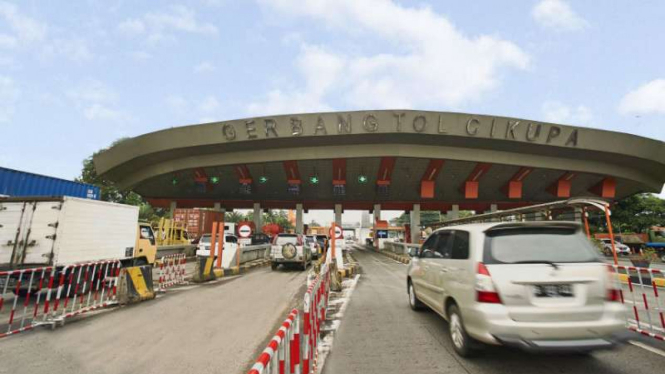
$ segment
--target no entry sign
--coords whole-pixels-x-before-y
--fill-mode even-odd
[[[343,232],[341,227],[339,226],[334,226],[334,236],[333,233],[333,228],[331,227],[329,231],[329,236],[332,238],[338,239],[342,239],[343,237]]]
[[[238,228],[238,232],[239,236],[243,238],[247,238],[251,236],[252,232],[252,230],[251,226],[247,224],[243,224]]]

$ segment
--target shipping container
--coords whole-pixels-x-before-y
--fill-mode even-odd
[[[0,195],[19,197],[46,196],[45,197],[68,196],[100,200],[100,188],[96,186],[52,177],[0,167]]]
[[[212,225],[215,221],[220,222],[223,218],[223,214],[220,212],[207,209],[201,209],[197,208],[191,209],[187,209],[177,208],[174,213],[174,221],[178,222],[182,222],[186,224],[186,228],[189,238],[198,241],[203,234],[211,233],[212,229]]]

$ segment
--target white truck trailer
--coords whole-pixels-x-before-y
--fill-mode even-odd
[[[51,266],[61,267],[67,265],[94,261],[114,259],[141,259],[140,263],[154,262],[154,235],[149,225],[138,225],[138,207],[94,200],[70,197],[57,197],[55,198],[12,198],[0,199],[0,270],[7,270]]]

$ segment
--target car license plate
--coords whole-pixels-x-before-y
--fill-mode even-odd
[[[534,293],[536,297],[574,297],[572,286],[569,284],[548,284],[546,285],[534,285]]]

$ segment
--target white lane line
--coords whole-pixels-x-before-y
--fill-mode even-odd
[[[633,345],[659,355],[663,357],[665,357],[665,351],[659,349],[648,345],[641,342],[637,341],[630,340],[629,343]]]

